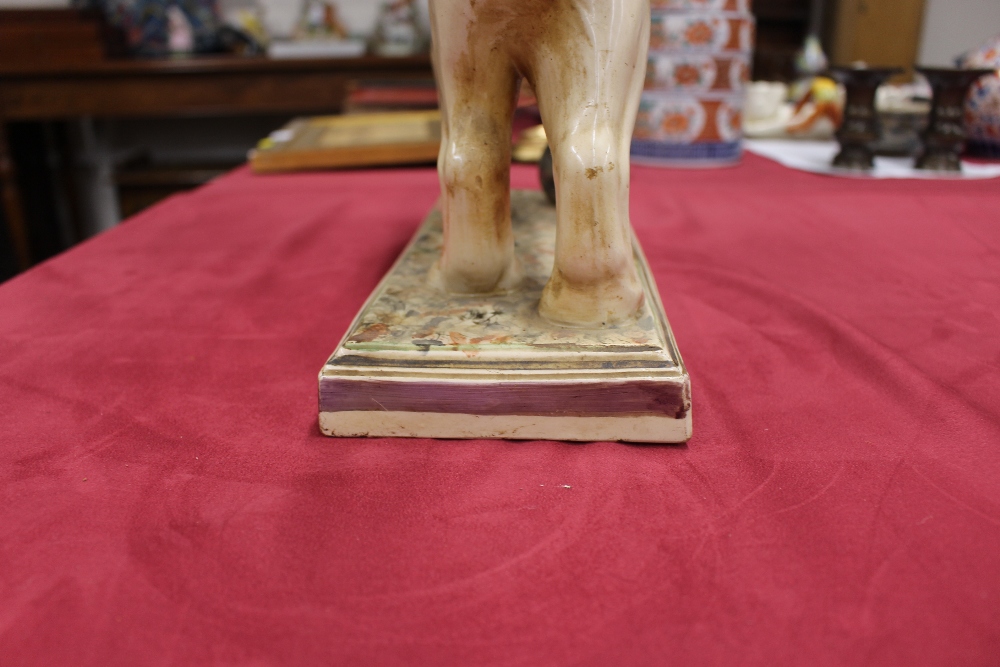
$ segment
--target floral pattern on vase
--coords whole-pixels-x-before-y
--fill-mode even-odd
[[[981,77],[971,88],[966,103],[966,112],[967,152],[971,155],[981,157],[1000,158],[1000,35],[988,45],[961,58],[959,64],[963,68],[984,68],[997,70],[994,75]]]

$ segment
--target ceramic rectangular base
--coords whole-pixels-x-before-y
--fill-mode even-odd
[[[390,272],[376,289],[319,375],[320,430],[332,436],[543,439],[585,441],[598,440],[673,443],[691,438],[690,384],[641,249],[634,243],[635,259],[646,294],[644,309],[633,323],[597,330],[565,328],[551,324],[537,315],[537,303],[554,261],[555,211],[538,192],[512,192],[512,216],[517,252],[526,277],[518,291],[502,295],[454,296],[434,288],[426,278],[441,248],[441,215],[433,210]]]

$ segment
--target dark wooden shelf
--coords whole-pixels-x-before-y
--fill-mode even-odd
[[[426,78],[432,76],[430,58],[373,58],[306,60],[274,60],[266,58],[206,57],[162,60],[112,60],[69,67],[0,68],[0,119],[55,119],[82,116],[120,117],[156,117],[186,115],[220,115],[224,114],[337,112],[341,109],[348,83],[360,77],[389,79]]]
[[[808,1],[798,0],[755,0],[752,4],[752,10],[758,20],[769,21],[795,21],[808,22],[810,15],[810,6]]]
[[[808,30],[811,7],[811,0],[753,0],[752,10],[757,22],[757,42],[754,55],[753,78],[760,80],[791,80],[794,76],[794,61],[796,52],[802,47]]]
[[[209,73],[267,73],[339,70],[357,72],[382,71],[388,67],[404,70],[428,70],[430,66],[430,56],[396,57],[391,58],[370,56],[343,58],[275,59],[264,56],[236,56],[215,55],[211,56],[189,56],[173,58],[108,58],[103,60],[53,64],[42,62],[27,62],[20,64],[0,61],[0,77],[13,78],[48,76],[92,76],[155,75]]]
[[[184,165],[180,164],[166,165],[139,164],[126,165],[116,171],[115,176],[119,205],[123,218],[128,218],[170,195],[203,185],[238,166],[230,163]]]
[[[427,79],[434,76],[428,56],[397,58],[366,57],[327,59],[272,59],[265,57],[212,56],[156,59],[112,58],[115,49],[108,39],[108,31],[98,15],[72,10],[0,11],[0,197],[12,240],[22,267],[32,264],[22,200],[6,136],[6,124],[11,121],[69,120],[82,117],[107,118],[155,118],[268,114],[327,114],[341,112],[350,82],[357,79]],[[66,39],[55,39],[52,35],[66,35]]]

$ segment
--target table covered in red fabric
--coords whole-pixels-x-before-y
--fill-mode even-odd
[[[357,311],[438,196],[432,168],[259,177],[242,170],[153,209],[0,287],[0,665],[1000,665],[1000,182],[861,181],[803,174],[750,155],[739,168],[709,171],[633,170],[632,215],[693,381],[694,438],[687,446],[641,446],[605,443],[325,439],[316,426],[316,375]],[[534,187],[535,172],[516,167],[514,186]]]

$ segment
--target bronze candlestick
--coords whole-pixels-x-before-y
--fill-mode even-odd
[[[965,144],[965,103],[970,86],[980,77],[995,72],[988,69],[955,69],[919,67],[915,69],[926,78],[933,91],[932,104],[928,126],[921,137],[923,149],[916,162],[917,169],[956,172],[961,172],[960,156]]]
[[[841,149],[832,162],[834,167],[856,170],[871,170],[874,166],[874,145],[879,139],[879,124],[875,104],[875,97],[878,87],[891,77],[903,71],[895,68],[852,67],[831,67],[827,74],[846,87],[846,101],[843,121],[836,134]]]

